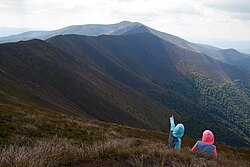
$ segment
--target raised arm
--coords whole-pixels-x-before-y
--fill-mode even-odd
[[[173,114],[170,118],[170,131],[174,131],[173,130],[175,127],[174,117]]]

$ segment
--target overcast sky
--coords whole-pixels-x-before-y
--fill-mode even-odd
[[[0,0],[0,27],[31,28],[49,30],[60,28],[71,25],[77,25],[94,23],[107,24],[119,22],[124,20],[140,22],[158,30],[176,35],[191,41],[209,41],[213,40],[222,41],[226,40],[235,41],[250,41],[250,0]]]

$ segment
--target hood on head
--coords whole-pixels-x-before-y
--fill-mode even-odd
[[[203,142],[207,144],[213,144],[214,142],[214,135],[213,134],[210,130],[206,130],[203,132],[202,141]]]
[[[182,137],[184,134],[184,125],[182,124],[178,124],[173,130],[173,136],[179,138],[177,137]]]

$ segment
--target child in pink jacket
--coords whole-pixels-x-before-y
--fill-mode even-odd
[[[202,141],[195,142],[197,143],[193,146],[192,151],[195,152],[197,151],[202,152],[210,156],[213,156],[217,158],[217,154],[216,147],[217,146],[213,145],[214,141],[214,137],[213,133],[209,130],[206,130],[203,132]]]

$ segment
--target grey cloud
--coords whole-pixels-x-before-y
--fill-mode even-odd
[[[234,13],[231,17],[231,18],[241,20],[249,20],[250,22],[250,14],[242,13]]]
[[[205,2],[204,0],[204,4],[210,7],[219,9],[225,11],[230,12],[245,13],[249,13],[250,15],[250,1],[248,0],[217,0],[219,1],[208,2],[210,1],[206,2],[208,1]]]
[[[196,9],[190,5],[191,6],[182,6],[182,7],[169,10],[167,11],[169,12],[177,14],[193,15],[202,15],[202,12]]]
[[[250,0],[213,0],[209,1],[205,0],[200,0],[203,5],[210,8],[222,11],[227,13],[227,14],[231,19],[244,20],[250,20]]]

